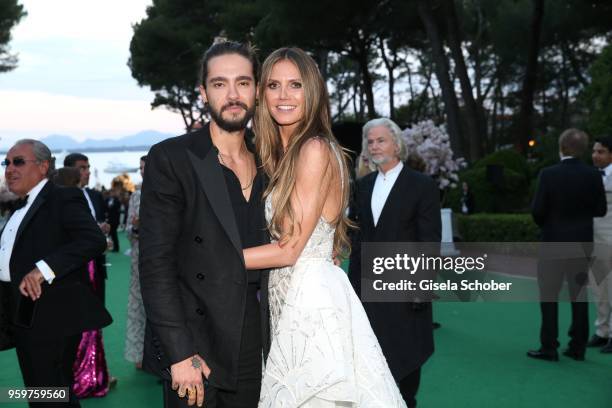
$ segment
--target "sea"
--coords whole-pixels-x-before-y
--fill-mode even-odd
[[[84,152],[89,160],[91,174],[90,178],[89,187],[99,189],[103,186],[109,190],[113,178],[125,172],[134,184],[140,184],[142,180],[139,171],[140,157],[147,154],[147,150],[134,150],[136,151],[88,152]],[[56,167],[59,168],[63,166],[63,161],[68,152],[58,152],[52,154],[56,159]]]

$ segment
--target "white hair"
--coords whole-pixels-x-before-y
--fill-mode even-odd
[[[383,126],[389,129],[391,135],[395,143],[399,150],[398,155],[397,155],[400,161],[406,161],[408,154],[407,149],[404,141],[401,135],[402,131],[396,123],[387,118],[377,118],[369,121],[362,127],[362,150],[361,155],[367,159],[371,164],[371,156],[368,150],[368,142],[367,137],[372,128]]]

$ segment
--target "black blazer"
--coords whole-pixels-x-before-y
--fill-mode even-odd
[[[374,224],[371,207],[372,192],[378,172],[370,173],[356,182],[353,203],[351,207],[351,217],[360,228],[352,234],[352,248],[349,271],[349,277],[356,292],[360,294],[361,278],[361,242],[441,242],[441,220],[438,188],[431,178],[415,171],[404,165],[388,197],[376,226]],[[395,379],[399,381],[423,364],[433,352],[433,326],[431,306],[428,302],[417,307],[411,303],[383,303],[365,302],[364,307]]]
[[[19,302],[27,299],[20,294],[18,287],[25,275],[35,268],[35,263],[43,259],[56,275],[51,285],[44,283],[41,296],[36,302],[31,328],[18,328],[18,335],[46,339],[59,338],[106,326],[112,322],[112,318],[90,288],[87,273],[87,262],[102,253],[106,246],[106,239],[93,219],[81,190],[74,188],[59,188],[48,181],[28,211],[19,227],[10,261],[12,309],[15,313]]]
[[[148,322],[145,344],[145,365],[162,373],[171,365],[197,353],[203,357],[211,369],[210,383],[217,388],[233,390],[237,386],[238,360],[248,285],[240,238],[221,166],[217,158],[217,150],[212,144],[208,125],[200,130],[164,141],[152,147],[148,156],[141,196],[139,241],[140,249],[140,273],[141,289]],[[261,280],[262,338],[265,354],[269,348],[269,318],[267,312],[267,273],[263,272]],[[261,244],[269,242],[267,231],[261,230]]]
[[[94,189],[86,188],[86,191],[91,201],[94,208],[95,216],[97,222],[100,223],[106,222],[106,208],[104,199],[101,192]],[[97,281],[100,285],[104,285],[104,281],[107,277],[106,262],[106,258],[104,254],[103,254],[95,258],[97,276],[96,274]]]
[[[607,211],[607,204],[601,176],[595,168],[582,163],[579,159],[571,158],[544,169],[540,173],[538,185],[532,205],[532,215],[536,223],[541,227],[542,241],[547,242],[593,242],[593,217],[603,217]]]
[[[112,228],[116,228],[120,223],[121,208],[122,206],[121,202],[118,198],[110,196],[106,201],[106,209],[107,221]]]
[[[86,188],[86,190],[92,202],[96,216],[96,221],[101,223],[106,221],[106,211],[107,213],[105,202],[102,193],[94,189]]]

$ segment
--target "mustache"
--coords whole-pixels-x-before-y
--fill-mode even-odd
[[[248,111],[248,109],[247,105],[239,101],[234,101],[236,102],[230,102],[225,105],[221,108],[221,113],[226,110],[234,106],[238,106],[242,108],[246,111]]]

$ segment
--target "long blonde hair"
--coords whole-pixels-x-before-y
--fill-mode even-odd
[[[331,130],[331,118],[328,93],[324,81],[314,60],[300,48],[279,48],[270,54],[263,63],[258,95],[260,103],[255,115],[254,125],[256,149],[262,161],[263,168],[270,180],[263,197],[271,195],[273,214],[269,227],[274,238],[280,240],[281,244],[288,241],[294,233],[294,225],[301,225],[295,219],[295,212],[291,202],[296,182],[296,166],[302,146],[311,138],[318,137],[330,143],[331,154],[335,156],[333,144],[341,148]],[[304,93],[304,115],[289,141],[285,152],[282,145],[279,128],[273,118],[265,101],[265,91],[273,66],[281,60],[287,60],[293,63],[300,72]],[[347,233],[352,224],[346,215],[349,196],[349,189],[347,155],[343,149],[339,149],[339,161],[342,186],[341,207],[337,217],[330,222],[335,227],[334,250],[338,256],[346,256],[350,250],[350,243]],[[287,228],[286,220],[289,220],[289,231],[283,230]]]

